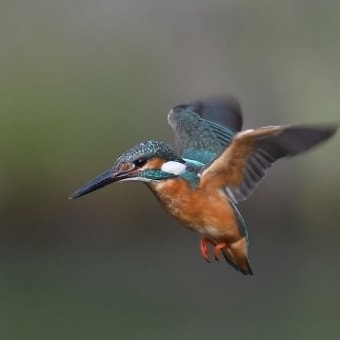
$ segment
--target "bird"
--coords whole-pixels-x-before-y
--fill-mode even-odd
[[[168,213],[189,229],[200,234],[201,238],[199,246],[202,257],[210,263],[208,246],[212,246],[213,255],[216,261],[220,261],[220,254],[235,269],[245,275],[253,275],[254,273],[249,261],[248,252],[248,234],[246,224],[238,208],[239,202],[247,199],[255,190],[271,166],[281,158],[295,156],[304,152],[327,140],[334,135],[337,129],[337,124],[267,126],[241,131],[243,122],[242,111],[239,101],[233,96],[222,96],[193,101],[173,107],[168,114],[168,122],[174,134],[176,148],[163,141],[153,140],[144,141],[129,149],[120,156],[111,168],[88,182],[72,194],[69,198],[74,199],[99,189],[112,183],[128,181],[136,181],[145,183]]]

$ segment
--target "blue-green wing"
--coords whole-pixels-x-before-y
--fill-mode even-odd
[[[170,112],[168,116],[169,123],[174,133],[175,137],[176,146],[181,157],[199,162],[203,164],[209,163],[224,147],[230,143],[233,137],[242,127],[242,115],[240,106],[237,100],[232,97],[222,97],[220,98],[213,98],[176,106]]]

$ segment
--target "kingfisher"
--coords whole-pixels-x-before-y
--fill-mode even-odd
[[[116,182],[131,181],[144,182],[157,198],[166,211],[185,226],[201,235],[200,252],[204,259],[209,263],[208,245],[212,246],[214,258],[218,262],[221,254],[231,266],[245,275],[252,275],[253,271],[248,258],[248,234],[245,222],[237,207],[238,203],[248,198],[253,192],[270,167],[281,158],[294,156],[304,152],[325,141],[335,134],[338,125],[314,125],[268,126],[241,131],[243,121],[241,107],[236,98],[229,96],[204,99],[179,105],[171,109],[168,115],[168,122],[174,134],[176,145],[176,149],[163,141],[149,140],[139,143],[122,154],[110,169],[91,180],[71,195],[69,199],[74,199]]]

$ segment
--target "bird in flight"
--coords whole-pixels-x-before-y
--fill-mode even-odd
[[[168,113],[168,121],[175,137],[176,149],[162,141],[150,140],[142,142],[123,153],[116,161],[113,167],[91,180],[71,195],[72,200],[112,183],[126,181],[136,181],[143,182],[150,188],[166,211],[188,228],[202,235],[200,243],[200,251],[204,259],[209,262],[208,245],[212,245],[215,260],[220,260],[220,253],[232,267],[244,274],[253,274],[248,257],[248,234],[245,222],[237,207],[238,203],[250,196],[273,163],[284,157],[292,157],[308,150],[333,136],[337,129],[337,125],[268,126],[241,131],[242,125],[242,112],[238,102],[233,96],[208,99],[176,106]]]

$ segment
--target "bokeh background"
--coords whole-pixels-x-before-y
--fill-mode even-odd
[[[324,146],[299,158],[275,165],[256,193],[240,207],[246,219],[250,234],[250,257],[256,276],[244,277],[225,263],[206,264],[199,255],[199,236],[189,232],[165,213],[143,184],[133,183],[112,186],[75,201],[66,198],[84,182],[111,166],[118,155],[139,141],[151,138],[173,141],[165,116],[173,105],[211,95],[230,93],[236,95],[243,105],[246,127],[276,124],[339,122],[340,95],[340,1],[329,1],[143,0],[25,1],[1,0],[0,9],[0,339],[338,339],[340,328],[340,252],[339,248],[340,226],[339,134]]]

